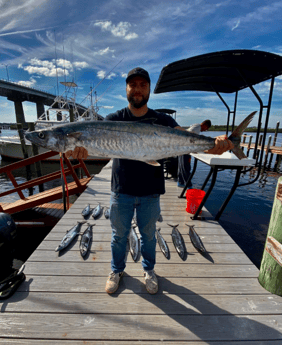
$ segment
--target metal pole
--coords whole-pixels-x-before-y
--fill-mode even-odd
[[[67,211],[66,203],[65,190],[65,184],[63,174],[63,163],[62,154],[60,151],[60,159],[61,171],[61,175],[62,191],[62,196],[64,208],[64,213],[68,212]]]
[[[7,77],[8,82],[9,80],[9,76],[8,69],[8,65],[3,63],[1,64],[4,65],[6,67]]]

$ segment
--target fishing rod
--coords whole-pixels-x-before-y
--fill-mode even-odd
[[[92,89],[80,103],[81,105],[87,98],[87,97],[91,95],[92,92],[93,94],[93,92],[107,77],[123,60],[125,58],[123,58],[110,70],[98,84]]]

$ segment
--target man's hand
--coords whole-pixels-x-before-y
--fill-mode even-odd
[[[83,147],[75,147],[75,148],[72,152],[72,150],[67,151],[65,154],[65,155],[68,159],[71,155],[74,159],[86,159],[88,156],[88,151]]]
[[[212,154],[217,154],[219,155],[227,151],[232,149],[234,147],[233,143],[229,140],[227,138],[225,135],[223,135],[215,138],[215,145],[212,149],[205,151],[205,153]]]

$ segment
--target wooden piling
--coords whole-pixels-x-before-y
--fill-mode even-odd
[[[271,217],[269,226],[268,231],[267,238],[260,269],[259,280],[260,284],[267,290],[272,293],[277,295],[282,296],[282,243],[282,177],[280,177],[277,186],[274,199]]]
[[[271,143],[272,137],[270,134],[268,141],[267,148],[266,147],[264,162],[263,167],[265,170],[267,162],[268,158],[269,151]]]
[[[242,144],[244,144],[246,140],[247,135],[245,134],[243,134],[242,139]],[[244,146],[241,147],[242,151],[243,153],[244,151]]]
[[[37,177],[41,177],[42,175],[42,171],[41,162],[39,161],[34,163]],[[32,152],[33,156],[35,156],[39,154],[38,146],[32,143]],[[34,123],[33,122],[29,122],[31,123],[28,123],[28,127],[30,131],[34,131],[35,129]],[[42,192],[44,191],[44,186],[45,185],[41,184],[39,186],[39,191]]]
[[[20,142],[23,154],[24,159],[28,158],[28,153],[23,133],[23,126],[21,123],[17,123],[17,128],[20,140]],[[26,175],[27,181],[31,180],[31,177],[32,175],[30,166],[26,166]],[[29,195],[33,195],[33,188],[29,188]]]
[[[259,137],[258,147],[257,150],[256,158],[257,162],[259,159],[259,155],[264,153],[261,151],[262,139],[263,139],[263,135],[262,133]]]
[[[251,146],[253,136],[251,135],[249,139],[248,147],[247,148],[247,155],[246,153],[247,157],[249,157],[249,153]]]
[[[278,132],[280,122],[278,120],[276,127],[274,136],[273,145],[274,146],[276,146],[276,143]],[[271,153],[270,156],[268,167],[268,169],[270,169],[273,157],[273,153]]]

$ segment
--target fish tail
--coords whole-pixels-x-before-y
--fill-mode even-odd
[[[237,158],[241,159],[243,158],[247,158],[246,156],[240,148],[241,136],[244,131],[248,126],[256,113],[256,111],[254,111],[245,118],[240,124],[232,133],[229,137],[228,139],[232,142],[234,146],[232,150],[231,151],[235,154]]]
[[[176,227],[174,228],[178,227],[179,224],[175,225],[172,225],[167,223],[167,225],[168,225],[172,227]]]

